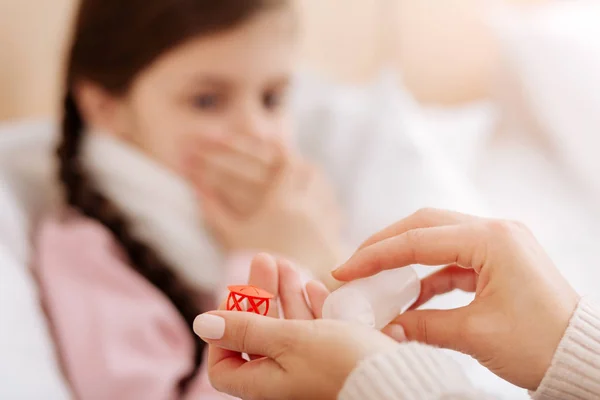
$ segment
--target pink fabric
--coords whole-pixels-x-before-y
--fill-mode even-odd
[[[80,399],[161,400],[178,398],[178,382],[188,374],[193,365],[193,339],[191,330],[174,307],[164,295],[127,265],[116,242],[105,228],[96,222],[80,217],[71,217],[65,221],[50,219],[43,223],[38,233],[36,269],[39,277],[44,305],[48,312],[59,352],[74,393]],[[219,393],[211,387],[205,370],[201,370],[192,383],[186,397],[190,399],[226,399],[231,397]],[[233,277],[247,276],[249,263],[231,265]]]

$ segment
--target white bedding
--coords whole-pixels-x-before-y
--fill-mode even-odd
[[[69,391],[59,369],[48,327],[38,300],[37,288],[28,268],[30,249],[28,222],[29,217],[25,208],[16,194],[14,182],[8,180],[3,173],[0,180],[0,321],[0,399],[13,399],[34,400],[38,399],[61,400],[70,398]],[[0,136],[4,134],[0,128]]]
[[[528,223],[548,250],[559,267],[581,293],[599,294],[599,272],[596,248],[600,243],[600,113],[600,2],[584,0],[574,2],[554,2],[544,7],[518,11],[509,10],[494,21],[497,33],[503,46],[504,81],[513,93],[500,101],[500,106],[505,113],[513,116],[512,121],[505,121],[503,129],[492,144],[487,147],[472,175],[480,193],[497,213],[520,219]],[[514,104],[521,104],[516,110]]]

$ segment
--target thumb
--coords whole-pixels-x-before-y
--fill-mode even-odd
[[[294,336],[294,331],[290,326],[290,321],[261,316],[247,312],[239,312],[215,311],[198,316],[194,322],[194,332],[209,344],[208,361],[208,370],[211,384],[218,390],[239,398],[277,398],[278,394],[286,392],[286,382],[284,370],[276,360],[294,347],[287,344]],[[268,358],[260,358],[247,361],[242,357],[242,353],[266,356]]]
[[[296,167],[297,160],[287,145],[279,142],[276,148],[278,162],[274,169],[274,173],[266,198],[268,199],[272,199],[283,193],[288,194],[293,188],[293,178]]]
[[[469,311],[467,306],[455,309],[447,310],[421,310],[409,311],[399,316],[392,321],[390,325],[399,325],[403,327],[407,339],[443,348],[459,351],[463,351],[467,344],[463,332]]]
[[[194,322],[194,332],[208,343],[217,347],[231,352],[253,354],[275,359],[280,358],[289,346],[289,341],[294,338],[296,328],[291,327],[294,321],[266,317],[249,312],[227,311],[216,311],[199,315]]]

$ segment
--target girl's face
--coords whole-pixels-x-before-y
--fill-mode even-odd
[[[289,10],[274,10],[260,13],[242,24],[230,30],[193,39],[160,57],[137,77],[128,93],[120,98],[88,99],[99,94],[99,90],[86,90],[89,94],[80,97],[89,125],[116,135],[133,144],[162,164],[179,173],[184,173],[186,160],[191,148],[198,148],[206,138],[242,135],[279,136],[288,134],[288,114],[286,98],[294,63],[294,28]],[[104,104],[100,108],[93,104]]]

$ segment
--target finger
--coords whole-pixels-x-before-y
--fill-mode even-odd
[[[410,230],[422,228],[451,225],[467,222],[471,222],[479,218],[456,212],[437,209],[422,209],[401,220],[393,224],[373,235],[362,244],[358,250],[360,250],[373,244],[392,237],[400,235]]]
[[[274,152],[275,166],[276,170],[281,169],[289,165],[294,158],[293,155],[294,154],[287,141],[281,140],[277,140],[272,143],[272,149]]]
[[[475,223],[409,230],[403,234],[383,240],[356,252],[345,264],[332,273],[335,278],[342,281],[347,281],[374,275],[384,270],[402,267],[413,264],[434,265],[455,264],[468,268],[473,268],[478,274],[485,260],[487,247],[485,245],[488,233],[480,224]]]
[[[256,210],[262,202],[275,172],[275,161],[250,159],[224,147],[215,147],[213,142],[209,147],[206,143],[202,146],[194,143],[186,154],[185,171],[191,181],[210,190],[231,210],[239,215],[245,216]]]
[[[287,331],[286,326],[272,323],[287,321],[264,317],[249,313],[233,312],[216,312],[198,316],[194,322],[194,331],[209,344],[208,361],[208,368],[211,384],[218,390],[240,398],[273,398],[272,393],[281,393],[283,389],[284,378],[282,369],[274,357],[278,351],[282,353],[281,348],[286,348],[280,343]],[[242,358],[241,353],[255,353],[270,357],[247,361]]]
[[[196,147],[198,154],[213,151],[227,151],[239,155],[239,156],[259,163],[270,164],[276,161],[277,151],[277,139],[272,137],[264,138],[258,137],[251,135],[225,135],[221,136],[203,138],[201,143]]]
[[[201,155],[202,161],[202,169],[206,171],[214,171],[215,175],[224,177],[239,184],[243,184],[255,186],[266,186],[271,176],[273,165],[261,160],[244,158],[234,153],[226,153],[220,152],[218,153],[206,152]]]
[[[270,301],[272,302],[267,315],[274,318],[278,318],[277,297],[280,295],[279,290],[279,272],[276,259],[272,256],[266,253],[262,253],[255,256],[251,264],[248,284],[261,288],[274,295],[276,297]]]
[[[196,193],[200,200],[200,205],[203,213],[203,217],[206,223],[217,236],[227,236],[227,232],[231,231],[239,222],[236,215],[232,213],[228,206],[221,201],[211,190],[203,186],[197,186]]]
[[[194,332],[209,344],[238,353],[256,354],[276,360],[283,356],[284,352],[289,351],[288,344],[293,340],[298,331],[287,323],[292,321],[268,317],[248,312],[228,311],[213,311],[198,316],[194,322]],[[208,365],[212,365],[221,360],[214,357]]]
[[[241,216],[247,215],[256,209],[263,200],[267,186],[267,183],[260,185],[245,181],[240,178],[214,168],[204,166],[194,170],[191,175],[191,179],[198,187],[202,187],[204,191],[209,191],[226,207],[231,211]]]
[[[244,191],[255,192],[257,191],[263,193],[268,186],[271,177],[267,173],[263,180],[261,177],[250,177],[251,172],[247,171],[248,176],[243,176],[246,173],[239,173],[222,168],[220,166],[209,164],[202,164],[202,166],[195,171],[197,179],[209,185],[213,188],[219,189],[223,191],[228,191],[234,188],[240,188]]]
[[[319,281],[314,280],[309,282],[306,286],[306,291],[307,295],[313,315],[318,319],[322,318],[322,311],[324,303],[330,292],[323,283]]]
[[[241,218],[249,216],[258,209],[263,199],[265,189],[245,187],[242,185],[237,185],[233,182],[226,180],[225,178],[220,180],[207,178],[207,181],[209,181],[213,192],[222,204],[235,215]]]
[[[469,306],[460,308],[448,310],[419,310],[409,311],[397,317],[390,325],[400,325],[403,329],[406,338],[410,341],[416,341],[427,344],[453,350],[464,352],[468,345],[464,340],[464,335],[462,335],[466,319],[469,314]]]
[[[289,392],[285,371],[272,359],[262,357],[248,361],[241,358],[238,352],[235,356],[225,357],[220,361],[209,366],[208,371],[211,385],[218,391],[240,399],[250,399],[277,398],[282,393]],[[213,354],[225,351],[214,346],[209,346],[209,358]]]
[[[456,265],[451,265],[421,280],[421,288],[420,295],[416,302],[409,309],[415,309],[422,305],[434,297],[440,295],[450,292],[457,289],[467,292],[475,292],[477,287],[478,277],[477,273],[471,269],[466,269]]]
[[[277,196],[288,196],[293,192],[294,176],[294,172],[296,168],[297,160],[293,155],[290,149],[283,143],[277,143],[277,161],[272,180],[268,190],[267,191],[267,198],[276,201]]]
[[[287,260],[279,260],[278,264],[279,270],[279,290],[280,300],[283,312],[285,318],[290,319],[296,319],[313,320],[314,316],[311,309],[306,301],[300,276],[294,267]]]

